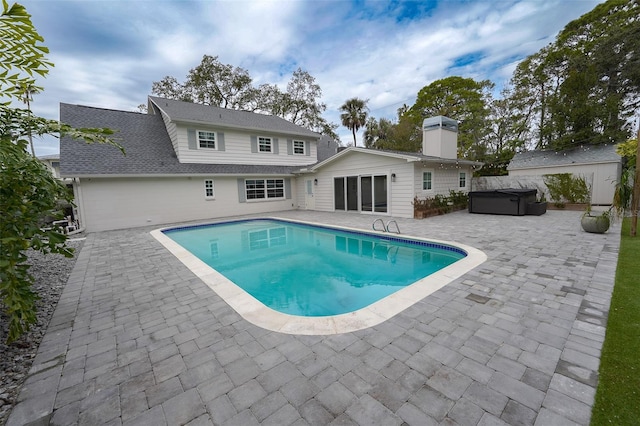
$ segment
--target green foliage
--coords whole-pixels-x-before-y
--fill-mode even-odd
[[[619,155],[625,159],[627,167],[631,168],[635,166],[637,153],[638,142],[635,138],[633,139],[629,139],[624,142],[619,143],[616,147],[616,151]]]
[[[59,219],[63,213],[56,210],[59,200],[72,201],[65,186],[51,176],[50,171],[42,163],[27,152],[27,141],[21,139],[15,142],[8,136],[3,136],[0,140],[2,147],[0,151],[0,172],[2,179],[0,185],[0,211],[3,217],[0,226],[0,296],[10,322],[8,340],[12,341],[19,337],[37,318],[34,303],[37,297],[31,290],[32,278],[28,273],[26,250],[30,248],[47,253],[51,252],[71,256],[71,251],[65,245],[66,237],[55,229],[45,228],[44,215]]]
[[[640,391],[640,359],[638,355],[640,351],[640,287],[637,280],[640,275],[640,239],[629,236],[630,219],[623,220],[620,247],[614,287],[607,322],[606,333],[600,361],[598,385],[592,414],[591,425],[595,426],[606,425],[636,425],[640,416],[640,406],[637,402]]]
[[[161,80],[152,84],[152,93],[166,98],[217,106],[225,108],[265,113],[277,116],[335,139],[339,139],[335,131],[338,126],[325,120],[321,115],[326,109],[326,104],[319,102],[323,92],[313,76],[300,68],[295,71],[284,92],[276,85],[264,84],[254,88],[249,72],[243,68],[221,63],[217,56],[204,55],[200,64],[189,71],[184,83],[180,83],[175,77],[167,76]]]
[[[38,87],[34,85],[34,75],[46,76],[49,68],[54,65],[44,57],[49,53],[49,49],[40,44],[44,39],[34,30],[30,17],[23,5],[13,4],[10,8],[6,0],[3,0],[3,11],[0,17],[0,93],[4,96],[10,98],[19,98],[24,92],[24,88],[28,87],[33,91],[40,91]]]
[[[338,109],[342,112],[340,116],[342,125],[352,131],[354,142],[354,146],[357,146],[356,139],[356,132],[361,128],[366,125],[368,115],[367,100],[356,98],[350,98]]]
[[[465,192],[449,190],[449,197],[438,193],[434,197],[421,199],[416,196],[413,201],[414,211],[414,217],[420,217],[424,213],[430,215],[443,214],[467,208],[468,204],[468,196]]]
[[[615,185],[613,202],[612,206],[618,216],[622,216],[625,210],[630,207],[632,198],[633,188],[633,181],[635,173],[635,166],[630,168],[626,168],[622,171],[620,179]]]
[[[108,129],[76,129],[65,124],[32,115],[30,110],[11,108],[10,99],[20,99],[27,87],[31,93],[39,89],[34,84],[33,75],[45,76],[51,64],[43,55],[49,51],[38,43],[43,41],[31,23],[30,16],[22,6],[15,4],[10,8],[3,0],[3,12],[0,18],[0,67],[5,70],[0,75],[0,95],[10,100],[0,106],[0,304],[9,318],[8,343],[14,341],[36,321],[35,301],[38,297],[31,289],[33,278],[28,272],[30,267],[27,263],[27,250],[32,249],[47,253],[56,253],[68,256],[72,254],[65,244],[66,236],[49,226],[46,221],[63,216],[57,209],[61,202],[71,203],[72,196],[64,185],[52,176],[49,170],[38,160],[27,152],[27,136],[48,134],[74,137],[89,143],[108,143],[122,148],[108,137],[114,133]]]
[[[450,190],[449,199],[454,206],[459,206],[463,208],[466,208],[468,204],[468,194],[461,191],[458,191]]]
[[[382,118],[378,121],[373,117],[369,117],[365,125],[365,129],[363,137],[365,146],[369,148],[409,152],[420,152],[422,147],[422,136],[421,127],[417,126],[410,120],[406,117],[400,116],[399,121],[396,123],[389,119]]]
[[[596,144],[616,142],[627,139],[630,131],[629,119],[640,104],[640,72],[638,65],[640,58],[640,20],[636,19],[640,12],[640,0],[610,0],[596,6],[592,11],[566,25],[553,43],[527,58],[518,65],[511,81],[513,88],[511,96],[519,121],[533,129],[528,135],[530,144],[540,148],[550,148],[560,150],[579,144]]]
[[[552,202],[558,205],[562,205],[565,203],[588,203],[590,199],[590,191],[585,179],[581,176],[575,176],[570,173],[562,173],[558,174],[547,174],[542,177],[549,191]]]
[[[421,129],[423,120],[429,117],[441,115],[460,121],[458,136],[458,151],[461,158],[478,159],[486,150],[487,123],[490,112],[491,94],[494,84],[488,80],[476,81],[470,78],[465,78],[454,76],[435,81],[421,89],[418,93],[415,104],[407,111],[406,116],[417,126]]]

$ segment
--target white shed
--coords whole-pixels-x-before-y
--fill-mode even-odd
[[[529,151],[515,154],[508,167],[509,176],[540,176],[550,174],[568,173],[592,178],[591,203],[597,205],[612,205],[616,182],[620,179],[622,164],[622,158],[616,153],[615,145],[586,145],[562,151],[544,150]]]

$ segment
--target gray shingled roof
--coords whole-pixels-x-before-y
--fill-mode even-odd
[[[339,146],[339,144],[328,136],[322,135],[320,139],[317,144],[317,157],[318,163],[321,162],[337,153],[337,149]]]
[[[321,135],[276,116],[229,109],[149,96],[149,100],[170,117],[172,121],[187,123],[204,123],[221,127],[247,129],[272,132],[309,138],[318,139]]]
[[[300,166],[238,165],[218,164],[189,164],[179,163],[162,119],[160,115],[155,115],[105,109],[60,103],[60,121],[78,128],[87,127],[106,127],[116,131],[114,138],[126,149],[126,157],[114,146],[95,144],[90,145],[64,136],[60,144],[60,169],[62,177],[71,177],[105,175],[163,175],[186,174],[252,174],[275,175],[289,174],[300,169]]]
[[[544,150],[528,151],[515,154],[508,167],[508,170],[512,170],[543,167],[601,163],[620,162],[621,158],[615,151],[615,145],[586,145],[567,150],[562,151]]]

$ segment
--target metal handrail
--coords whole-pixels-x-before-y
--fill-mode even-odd
[[[380,217],[373,222],[372,227],[373,230],[381,232],[386,232],[387,230],[385,226],[384,222]],[[376,228],[375,226],[378,221],[380,221],[382,228],[381,230]]]
[[[390,227],[391,224],[395,224],[396,232],[397,234],[401,234],[398,224],[396,221],[397,220],[391,220],[387,223],[386,227],[386,231],[389,232],[391,232]]]

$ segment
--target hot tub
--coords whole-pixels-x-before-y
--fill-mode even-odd
[[[508,189],[503,189],[476,191],[469,192],[469,199],[468,208],[470,213],[493,214],[509,215],[542,214],[539,210],[532,207],[536,205],[537,189],[518,189],[510,188]]]

